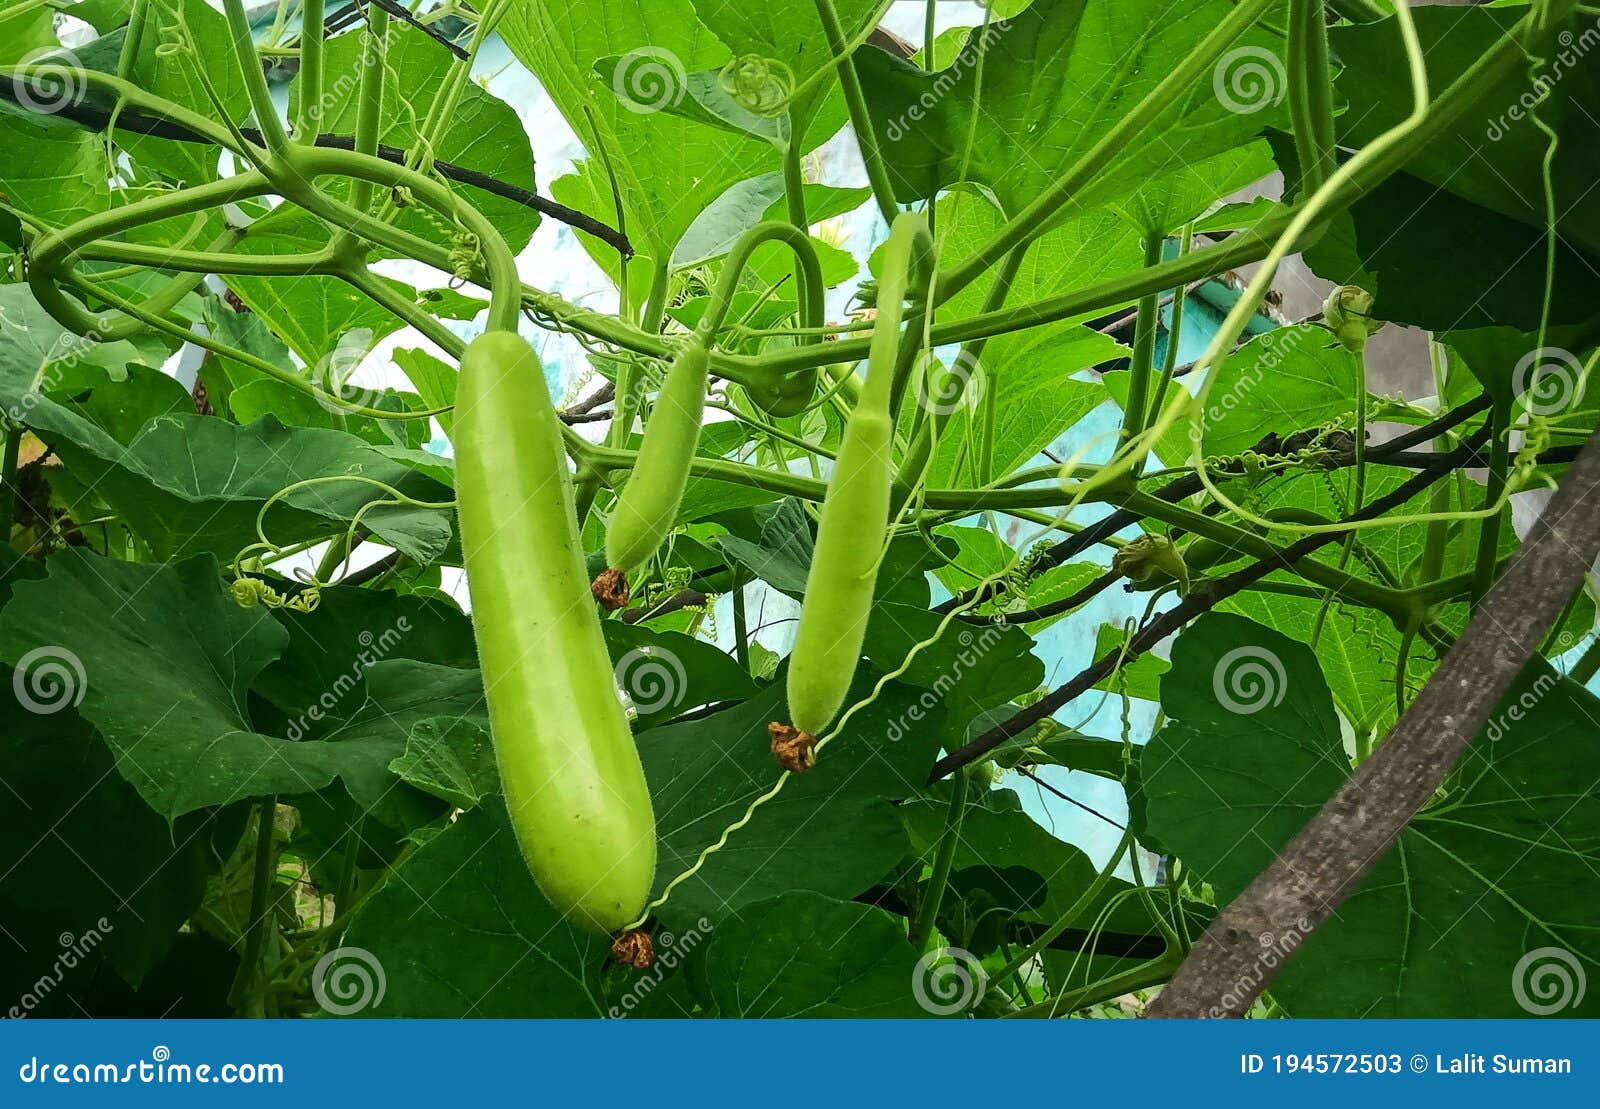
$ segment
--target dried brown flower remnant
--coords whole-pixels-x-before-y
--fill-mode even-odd
[[[607,569],[600,573],[591,584],[591,593],[605,610],[612,611],[623,607],[628,603],[630,595],[627,580],[623,572],[615,569]]]
[[[612,955],[619,963],[642,970],[650,967],[654,960],[653,942],[649,934],[641,928],[622,932],[614,941],[611,950]]]
[[[811,733],[800,731],[789,725],[772,721],[768,726],[772,752],[781,766],[792,773],[804,773],[816,764],[816,738]]]

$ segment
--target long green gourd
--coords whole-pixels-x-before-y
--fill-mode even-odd
[[[804,768],[813,741],[836,717],[848,694],[865,636],[888,517],[893,473],[892,385],[910,274],[915,263],[926,259],[928,233],[922,216],[906,212],[896,218],[885,250],[877,316],[870,346],[867,375],[858,403],[849,418],[822,510],[794,649],[789,660],[787,687],[790,722],[800,737],[787,737],[774,730],[774,749],[787,767]]]
[[[740,281],[753,251],[768,241],[782,242],[794,251],[802,278],[804,320],[821,319],[823,282],[819,264],[807,233],[783,221],[764,221],[742,236],[728,256],[702,318],[672,362],[646,428],[632,472],[617,501],[606,536],[607,570],[597,577],[591,587],[595,597],[608,608],[622,607],[629,599],[627,575],[652,558],[672,532],[682,502],[702,425],[712,345],[726,320]],[[773,399],[785,392],[803,408],[815,390],[815,372],[792,385],[779,378],[767,391]],[[751,389],[752,401],[761,390]]]
[[[490,331],[470,344],[461,361],[453,429],[460,531],[493,739],[503,792],[520,849],[541,891],[568,918],[606,932],[618,931],[637,918],[648,898],[656,864],[656,836],[650,797],[589,591],[561,428],[537,356],[525,340],[510,331]]]

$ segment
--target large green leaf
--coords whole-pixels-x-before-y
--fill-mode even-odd
[[[374,346],[378,340],[398,329],[402,321],[355,288],[337,278],[315,275],[258,277],[232,275],[227,284],[244,304],[260,315],[310,370],[310,377],[326,391],[348,396],[362,392],[357,385],[339,389],[352,364]],[[320,221],[297,209],[281,208],[252,225],[249,235],[237,249],[239,253],[268,256],[315,253],[327,244],[327,229]],[[378,274],[374,279],[384,282],[405,301],[416,301],[415,289]]]
[[[1351,209],[1361,261],[1377,274],[1378,317],[1441,331],[1498,325],[1534,330],[1544,313],[1547,232],[1544,165],[1551,141],[1533,120],[1533,114],[1560,135],[1550,166],[1558,235],[1550,318],[1556,324],[1581,324],[1595,316],[1600,223],[1585,200],[1600,169],[1595,153],[1600,132],[1600,78],[1583,59],[1587,47],[1567,29],[1548,47],[1547,65],[1533,70],[1520,65],[1493,83],[1475,76],[1473,90],[1480,98],[1477,108],[1457,114],[1438,139],[1412,151],[1405,170],[1362,199]],[[1337,27],[1330,34],[1332,46],[1346,65],[1336,85],[1350,106],[1340,118],[1340,142],[1360,147],[1399,122],[1411,108],[1409,68],[1394,20]],[[1464,74],[1529,9],[1513,5],[1418,8],[1416,22],[1432,86],[1437,90]],[[1323,259],[1315,263],[1324,277],[1346,280]],[[1529,110],[1542,91],[1547,94],[1534,111]]]
[[[246,695],[252,680],[284,650],[288,635],[267,608],[242,609],[225,588],[215,561],[205,555],[177,564],[153,565],[113,561],[75,548],[51,557],[47,578],[19,583],[0,617],[0,658],[28,674],[40,698],[68,697],[103,735],[120,772],[155,811],[171,822],[188,812],[263,795],[313,793],[344,772],[353,794],[372,806],[394,782],[386,764],[404,751],[407,712],[419,718],[453,708],[450,698],[482,697],[477,672],[395,660],[368,672],[370,699],[329,735],[339,742],[285,739],[257,731]],[[302,734],[326,715],[324,696],[339,705],[349,691],[335,684],[303,707]]]
[[[12,801],[0,807],[0,902],[9,924],[26,917],[50,925],[64,946],[88,963],[87,950],[107,960],[128,983],[137,986],[166,955],[176,933],[201,902],[207,880],[230,853],[243,825],[239,809],[193,813],[168,826],[118,773],[105,744],[86,721],[65,702],[53,713],[38,710],[56,704],[37,662],[25,671],[3,670],[6,690],[45,694],[28,705],[7,697],[0,729],[0,772]],[[64,950],[54,946],[8,954],[44,975]]]
[[[381,1017],[593,1017],[605,1015],[599,976],[610,944],[607,937],[568,925],[538,891],[518,850],[504,805],[495,800],[463,814],[410,858],[361,913],[347,938],[353,959],[364,955],[373,988],[336,1002],[336,1012]],[[324,970],[330,976],[339,972],[335,962]]]
[[[707,1007],[722,1018],[907,1018],[933,1015],[917,1001],[918,952],[907,942],[903,921],[880,909],[807,892],[793,892],[751,905],[718,924],[703,951],[702,979],[708,984]]]
[[[883,742],[893,720],[906,719],[914,691],[891,683],[823,752],[815,768],[794,778],[689,879],[677,886],[658,916],[679,929],[703,915],[719,918],[732,908],[792,890],[809,890],[835,897],[853,897],[881,878],[901,856],[906,844],[889,801],[918,793],[937,746],[937,727],[909,734],[901,743]],[[684,870],[777,781],[780,771],[770,752],[767,723],[785,717],[781,682],[775,689],[703,720],[661,727],[639,735],[640,751],[650,782],[660,836],[657,890]],[[872,684],[861,679],[852,690],[851,702],[866,696]]]
[[[897,193],[902,201],[933,196],[939,188],[972,180],[992,190],[1008,214],[1015,215],[1077,160],[1189,54],[1195,43],[1231,11],[1224,0],[1038,0],[1014,18],[989,29],[986,46],[980,31],[973,31],[969,63],[935,75],[875,50],[858,52],[856,59],[880,141],[891,164]],[[1153,123],[1160,140],[1133,143],[1073,198],[1079,211],[1127,194],[1142,182],[1242,145],[1284,117],[1281,104],[1270,103],[1271,88],[1259,105],[1215,94],[1211,72]],[[1234,51],[1254,51],[1254,64],[1283,70],[1271,37],[1259,30],[1245,34]],[[1018,157],[1018,142],[1026,144],[1027,157]]]
[[[1303,1017],[1518,1017],[1539,1011],[1539,960],[1558,959],[1578,975],[1600,963],[1600,948],[1588,907],[1599,893],[1596,846],[1600,841],[1600,800],[1593,785],[1600,774],[1600,709],[1591,695],[1536,661],[1523,673],[1432,804],[1417,817],[1336,915],[1305,943],[1275,981],[1272,994],[1293,1015]],[[1308,648],[1241,617],[1204,616],[1178,638],[1162,704],[1172,721],[1149,744],[1142,759],[1151,827],[1168,847],[1214,886],[1220,904],[1235,898],[1348,778],[1350,770],[1328,686]],[[1600,1011],[1600,998],[1568,992],[1563,1015],[1591,1016]]]
[[[574,129],[597,154],[580,165],[575,179],[554,190],[558,198],[591,212],[612,212],[615,206],[608,167],[614,172],[630,235],[642,255],[664,265],[694,218],[732,183],[779,167],[778,153],[768,142],[735,134],[658,109],[682,95],[686,74],[722,69],[729,51],[697,18],[689,0],[619,0],[607,4],[603,19],[597,19],[589,0],[532,0],[511,6],[497,29],[518,59],[531,69]],[[616,82],[602,82],[595,65],[610,58],[619,59]],[[616,250],[585,239],[603,265],[615,269]],[[643,288],[649,284],[648,270],[642,270]]]
[[[956,620],[941,628],[945,618],[922,607],[880,601],[871,610],[863,652],[883,672],[903,670],[898,680],[920,688],[919,711],[913,719],[896,721],[889,737],[893,742],[921,727],[925,710],[937,704],[945,715],[939,738],[949,747],[965,737],[968,724],[981,712],[1037,688],[1044,680],[1044,664],[1032,654],[1033,642],[1021,629],[987,624],[974,626]]]
[[[242,73],[233,60],[231,35],[222,14],[203,0],[152,0],[146,11],[146,22],[129,80],[142,89],[208,118],[217,119],[219,108],[231,123],[244,123],[250,107]],[[205,143],[189,143],[129,134],[118,138],[142,169],[191,186],[217,179],[219,150]]]

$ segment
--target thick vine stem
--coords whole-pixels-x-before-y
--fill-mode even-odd
[[[885,160],[879,146],[866,101],[833,0],[815,0],[816,6],[844,95],[855,135],[875,200],[886,223],[892,223],[899,210]]]
[[[924,948],[935,926],[960,842],[960,836],[966,810],[969,785],[969,773],[964,773],[953,776],[944,832],[939,841],[934,864],[926,892],[916,910],[909,934],[910,945],[920,951]]]
[[[1287,71],[1295,147],[1302,175],[1302,194],[1308,195],[1321,186],[1336,168],[1336,141],[1324,0],[1289,0],[1288,60]]]
[[[825,283],[815,248],[806,229],[791,222],[769,220],[758,224],[742,235],[724,262],[718,283],[697,329],[710,349],[714,346],[716,335],[724,326],[740,281],[754,252],[765,243],[775,242],[788,246],[794,255],[799,284],[801,322],[808,328],[821,327],[825,317]],[[783,375],[768,375],[764,383],[748,382],[745,387],[754,402],[762,409],[777,415],[790,415],[791,398],[806,404],[814,392],[818,370],[802,371],[803,382],[799,385],[787,384]]]
[[[324,68],[325,0],[301,0],[301,25],[299,51],[298,89],[299,97],[293,123],[293,141],[300,143],[315,143],[320,127]],[[381,59],[377,65],[381,72]]]
[[[145,329],[122,311],[102,318],[61,292],[58,283],[67,277],[74,250],[94,241],[148,223],[265,195],[271,191],[271,183],[257,171],[249,172],[175,193],[158,195],[121,207],[90,215],[61,230],[51,231],[35,239],[28,254],[28,280],[38,301],[64,328],[104,342]],[[148,307],[162,315],[190,290],[178,284],[167,291],[178,293],[169,300],[164,296]]]
[[[445,217],[459,220],[483,251],[491,296],[487,323],[488,329],[516,331],[520,308],[521,286],[514,255],[497,229],[478,209],[452,194],[448,188],[432,178],[372,156],[317,147],[293,147],[280,156],[287,169],[272,174],[276,186],[289,199],[299,202],[314,192],[309,183],[322,176],[340,176],[365,180],[391,188],[402,186],[410,190],[413,196]]]
[[[255,48],[254,37],[242,0],[223,0],[225,14],[230,34],[235,60],[241,72],[246,92],[267,150],[275,155],[281,153],[287,148],[289,140],[267,85],[260,57]]]

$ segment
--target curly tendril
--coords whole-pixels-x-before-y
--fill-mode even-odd
[[[719,73],[719,85],[741,108],[764,118],[773,118],[785,112],[794,95],[795,81],[793,71],[783,62],[755,54],[744,54],[731,59]]]
[[[315,584],[295,596],[285,596],[266,582],[257,578],[238,577],[231,584],[230,593],[237,604],[243,608],[264,607],[289,610],[309,614],[315,611],[320,603],[320,588]]]

